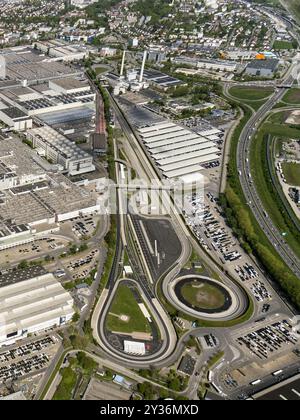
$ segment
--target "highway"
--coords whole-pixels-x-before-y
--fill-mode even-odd
[[[253,395],[258,393],[290,378],[300,373],[299,363],[297,362],[285,368],[282,374],[276,377],[271,374],[264,376],[266,377],[258,378],[262,381],[258,385],[254,386],[250,384],[246,386],[240,387],[229,392],[226,399],[235,400],[241,400],[249,398]],[[217,382],[218,387],[222,388],[220,384],[221,383]]]
[[[284,261],[291,269],[296,276],[300,278],[300,262],[298,258],[286,243],[282,234],[284,232],[279,232],[270,218],[266,214],[261,200],[253,183],[251,173],[250,154],[251,142],[255,135],[260,124],[266,117],[275,105],[281,101],[286,92],[286,88],[281,88],[276,91],[273,96],[269,98],[267,102],[252,116],[244,128],[241,134],[237,150],[237,165],[240,176],[240,180],[244,195],[250,208],[263,231]],[[283,84],[285,86],[292,84],[294,78],[290,74]]]

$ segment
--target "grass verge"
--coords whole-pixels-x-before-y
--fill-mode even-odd
[[[135,298],[133,290],[126,285],[120,284],[117,289],[111,306],[109,310],[106,321],[106,328],[111,331],[127,333],[139,332],[146,333],[151,333],[151,327],[148,321],[143,314]],[[120,319],[120,316],[126,316],[127,320],[124,321]]]

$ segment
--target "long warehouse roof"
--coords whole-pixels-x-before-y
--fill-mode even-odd
[[[210,155],[213,153],[217,153],[219,149],[215,148],[215,150],[211,149],[205,150],[201,150],[190,153],[188,153],[168,158],[170,159],[165,159],[159,162],[157,162],[162,169],[167,165],[183,161],[189,159],[193,159],[199,157]]]
[[[173,150],[185,148],[192,145],[204,145],[204,147],[215,147],[215,144],[204,139],[199,141],[199,139],[193,139],[191,140],[185,141],[173,144],[169,144],[153,149],[149,150],[149,152],[153,155],[162,154],[160,153],[167,152]],[[181,152],[184,153],[184,151]]]
[[[195,133],[191,133],[191,131],[185,129],[179,130],[178,129],[173,132],[163,133],[162,133],[158,135],[149,137],[147,138],[143,138],[143,141],[147,144],[151,144],[165,139],[174,138],[185,135],[190,134],[198,135]]]
[[[199,164],[197,165],[191,166],[186,168],[176,169],[178,170],[168,171],[170,172],[163,174],[168,178],[176,178],[180,176],[186,175],[198,172],[199,173],[201,168]]]
[[[61,285],[51,273],[38,277],[23,281],[0,288],[0,318],[4,321],[0,327],[0,337],[14,332],[19,331],[40,325],[44,322],[50,321],[56,318],[73,315],[73,300],[71,296]]]
[[[216,144],[212,140],[218,140],[216,134],[221,132],[216,129],[208,130],[198,133],[194,132],[186,127],[169,122],[160,122],[149,127],[139,128],[139,133],[142,140],[149,153],[155,161],[160,169],[167,178],[176,178],[181,176],[199,173],[202,168],[202,164],[210,162],[219,159],[220,151]],[[211,139],[207,138],[210,134]]]
[[[201,164],[207,163],[215,160],[218,159],[218,156],[214,154],[203,157],[201,161],[201,158],[198,159],[199,161],[198,165],[196,165],[188,166],[171,170],[165,171],[164,174],[167,178],[175,178],[184,175],[190,174],[192,173],[199,172],[201,168]]]
[[[186,128],[178,126],[173,126],[175,127],[170,127],[162,129],[149,132],[145,133],[140,133],[140,134],[144,141],[148,141],[150,139],[158,137],[161,135],[171,135],[177,132],[183,131],[187,131]]]
[[[159,147],[173,143],[174,144],[184,141],[187,141],[192,139],[196,139],[201,140],[202,138],[195,134],[191,133],[186,133],[188,134],[181,135],[177,137],[170,137],[166,139],[161,139],[161,140],[157,142],[151,143],[146,144],[146,148],[147,146],[150,150],[151,149]]]
[[[199,132],[199,134],[203,136],[207,136],[219,134],[222,134],[222,131],[218,129],[213,129],[209,130],[204,130]]]
[[[217,141],[221,139],[216,135],[210,135],[212,136],[207,136],[208,139],[212,141]]]
[[[199,150],[212,149],[211,145],[208,141],[207,143],[200,143],[189,146],[184,146],[184,150],[182,150],[182,148],[177,149],[172,149],[172,150],[153,155],[153,158],[159,163],[164,161],[162,160],[168,159],[175,156],[182,155],[188,153],[194,152]]]
[[[202,157],[197,157],[192,159],[188,158],[179,162],[172,163],[167,165],[163,165],[162,168],[163,171],[166,172],[182,168],[186,168],[190,166],[192,166],[196,164],[200,164],[202,161],[203,158],[205,163],[206,161],[206,159],[212,155],[208,153]]]
[[[159,123],[154,125],[150,127],[148,127],[140,128],[139,131],[141,133],[145,133],[157,130],[161,130],[161,129],[170,127],[174,127],[175,125],[174,123],[166,122],[164,123]]]

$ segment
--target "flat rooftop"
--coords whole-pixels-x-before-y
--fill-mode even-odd
[[[29,278],[21,282],[16,282],[5,287],[0,288],[0,317],[1,321],[0,328],[0,337],[2,341],[6,341],[8,337],[13,337],[25,330],[31,331],[46,326],[53,325],[63,318],[70,319],[74,313],[73,306],[73,300],[71,296],[56,279],[52,274],[47,273],[42,276]]]
[[[31,267],[24,269],[10,270],[6,272],[1,272],[0,277],[0,288],[19,283],[28,280],[32,278],[44,276],[48,273],[47,272],[43,267],[39,266],[33,266],[35,267]]]
[[[74,184],[63,175],[52,175],[48,179],[46,184],[42,188],[33,184],[31,188],[26,188],[22,191],[17,191],[14,189],[4,191],[1,205],[0,206],[0,219],[8,224],[12,219],[16,225],[27,224],[31,225],[42,221],[49,220],[58,215],[67,214],[85,209],[96,207],[96,199],[86,190]]]
[[[68,178],[63,175],[50,173],[45,171],[39,162],[41,159],[36,153],[18,139],[14,137],[4,139],[0,137],[0,186],[2,190],[0,193],[0,230],[2,223],[7,226],[39,223],[43,220],[49,220],[57,215],[64,214],[96,206],[96,199],[86,190],[72,183]],[[85,156],[84,152],[78,156]],[[90,158],[90,154],[85,155]]]
[[[49,126],[45,126],[41,127],[34,128],[29,130],[29,133],[34,137],[39,138],[43,141],[48,144],[60,153],[64,158],[72,160],[83,159],[90,159],[91,157],[89,154],[81,149],[74,143],[69,140],[63,135]]]
[[[182,80],[169,76],[168,75],[158,71],[150,69],[146,69],[144,72],[144,78],[148,81],[158,84],[159,86],[166,87],[170,87],[174,86],[183,85],[184,83]]]
[[[174,178],[187,175],[193,173],[198,173],[203,169],[202,165],[219,159],[220,152],[216,144],[210,139],[174,123],[165,121],[146,127],[140,128],[138,132],[149,153],[158,165],[163,173],[168,178]]]
[[[32,91],[31,89],[27,87],[20,86],[18,87],[14,87],[9,89],[9,90],[12,94],[16,96],[20,96],[27,95],[32,93]]]
[[[279,63],[279,60],[277,59],[267,59],[265,60],[254,60],[250,63],[247,66],[248,69],[257,69],[261,70],[263,69],[268,70],[275,71]]]
[[[12,107],[1,109],[1,113],[2,112],[8,116],[10,118],[14,120],[15,119],[24,118],[28,119],[29,118],[23,111],[18,108],[12,106]]]
[[[61,79],[56,79],[53,83],[58,86],[66,90],[70,90],[84,88],[89,88],[89,84],[87,82],[83,82],[77,79],[73,78],[63,78]]]
[[[1,50],[0,55],[4,56],[6,63],[6,74],[8,78],[17,81],[27,80],[30,81],[39,81],[68,76],[80,75],[82,72],[74,67],[59,62],[49,61],[49,58],[30,47],[20,47],[16,48],[9,48]]]
[[[33,179],[34,176],[43,178],[45,174],[41,167],[37,164],[33,158],[32,151],[17,138],[13,136],[14,137],[8,138],[0,138],[0,172],[6,175],[13,172],[19,177],[31,175]]]

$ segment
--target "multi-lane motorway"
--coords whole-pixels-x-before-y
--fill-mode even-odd
[[[285,241],[281,231],[280,233],[265,211],[261,200],[258,194],[252,179],[251,170],[250,153],[251,143],[258,129],[260,124],[266,117],[275,105],[281,101],[286,92],[286,88],[278,88],[274,94],[268,100],[250,119],[244,128],[241,134],[237,150],[237,164],[240,176],[241,185],[248,204],[258,223],[272,244],[276,249],[278,253],[295,274],[300,278],[300,262],[298,258]],[[286,86],[290,85],[294,80],[293,76],[289,76],[282,85]]]

